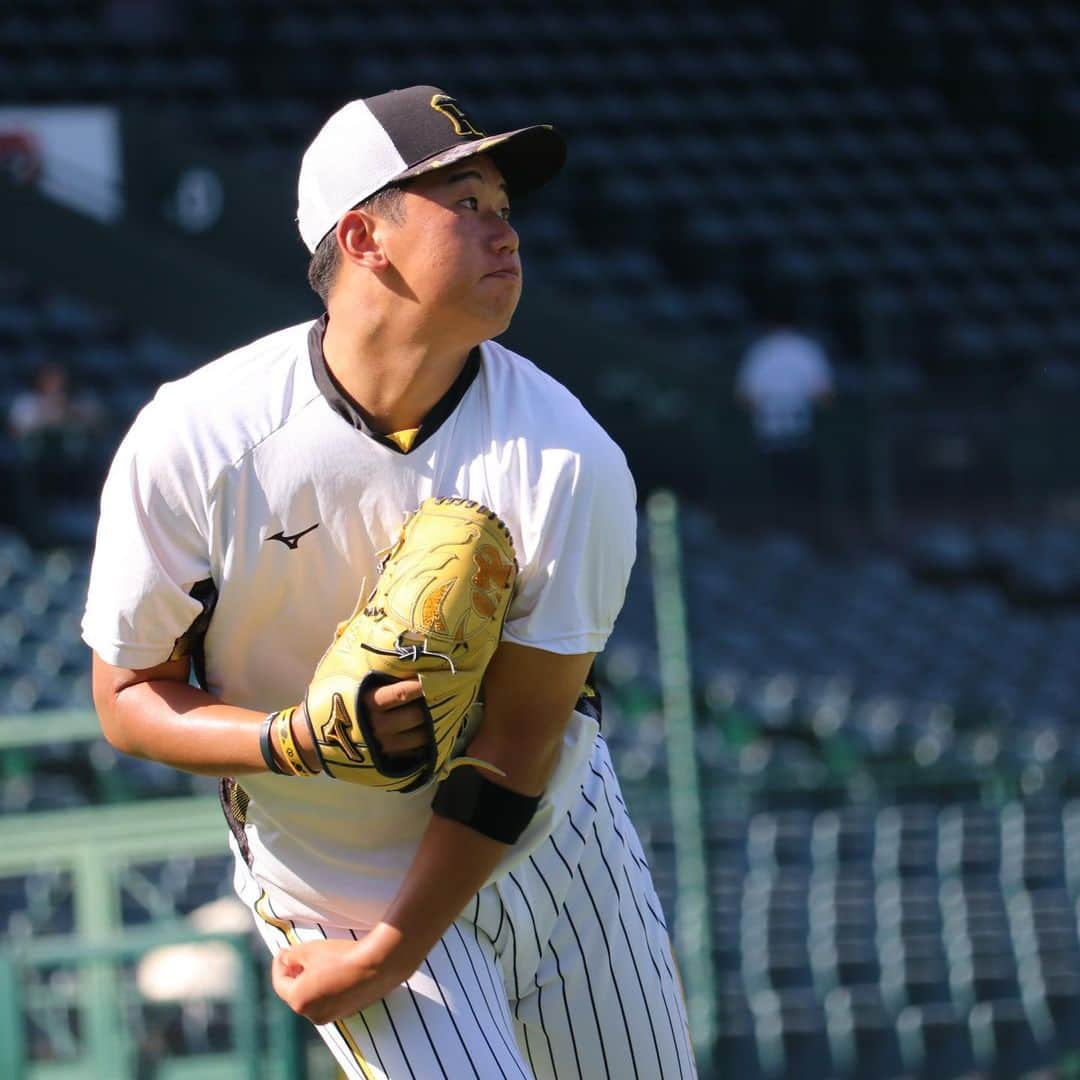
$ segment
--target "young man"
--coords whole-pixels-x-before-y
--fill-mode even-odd
[[[510,198],[546,183],[564,161],[562,138],[544,125],[485,137],[455,101],[434,87],[415,87],[348,104],[331,117],[304,155],[299,184],[298,229],[313,256],[310,277],[327,304],[323,319],[269,335],[160,390],[133,424],[107,479],[84,628],[94,659],[94,697],[105,734],[119,750],[222,778],[240,896],[250,904],[274,959],[273,987],[294,1009],[313,1020],[349,1077],[676,1077],[694,1074],[683,1004],[659,905],[583,684],[621,606],[635,548],[634,489],[622,455],[572,395],[528,362],[489,340],[507,328],[521,293],[518,237],[508,222]],[[473,499],[499,514],[511,532],[520,571],[501,642],[484,676],[482,713],[466,753],[501,770],[501,796],[519,806],[543,796],[512,844],[495,838],[492,829],[431,808],[436,784],[402,794],[332,779],[275,775],[284,749],[273,726],[263,755],[264,716],[300,701],[337,622],[347,617],[405,516],[430,495]],[[403,754],[423,743],[420,682],[403,679],[363,698],[383,754]],[[295,751],[317,772],[311,734],[298,724]]]

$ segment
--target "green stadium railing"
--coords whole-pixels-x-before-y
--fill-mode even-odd
[[[675,947],[684,982],[691,1033],[701,1075],[709,1075],[715,1035],[715,977],[710,919],[704,820],[696,751],[692,672],[682,582],[677,498],[671,491],[657,491],[646,501],[665,732],[669,792],[675,852]]]
[[[138,959],[155,949],[184,944],[222,943],[233,949],[237,959],[238,980],[230,1000],[235,1047],[232,1053],[182,1055],[158,1063],[153,1075],[164,1080],[260,1080],[273,1076],[294,1077],[265,1061],[260,1047],[259,976],[255,956],[245,935],[196,934],[188,927],[154,926],[127,931],[95,942],[79,937],[54,937],[32,940],[0,952],[0,1074],[11,1080],[75,1080],[79,1078],[134,1080],[137,1073],[136,1051],[123,1018],[123,992],[117,989],[118,973],[112,968],[119,962]],[[43,1061],[34,1059],[24,1037],[24,1012],[30,1004],[23,976],[31,970],[76,968],[83,980],[81,996],[91,1016],[83,1052],[70,1060]]]
[[[200,935],[173,913],[147,927],[125,928],[121,918],[124,870],[141,862],[226,855],[227,831],[216,796],[184,795],[67,809],[2,815],[5,841],[0,847],[0,879],[43,873],[70,875],[73,934],[5,940],[0,948],[0,1076],[7,1080],[72,1080],[76,1077],[126,1080],[124,1048],[128,1043],[118,1007],[129,990],[115,964],[169,943],[215,940],[223,935]],[[310,1072],[303,1044],[309,1027],[271,994],[265,994],[271,1018],[258,1046],[249,1015],[257,988],[265,978],[266,956],[245,937],[223,937],[241,953],[241,993],[233,1004],[236,1051],[213,1060],[205,1055],[181,1056],[162,1063],[155,1075],[168,1080],[245,1076],[301,1080]],[[26,981],[35,971],[71,968],[77,989],[74,1002],[80,1046],[75,1059],[48,1063],[28,1056],[24,1036],[27,1006]],[[0,717],[0,750],[8,756],[67,743],[77,747],[102,738],[93,712],[72,710]]]
[[[103,737],[96,715],[88,709],[67,710],[44,711],[28,714],[0,715],[0,752],[44,746],[55,746],[70,742],[92,741]]]
[[[125,1080],[129,1074],[117,1065],[118,1049],[125,1045],[117,1004],[125,991],[116,972],[103,961],[136,955],[174,941],[196,939],[190,925],[165,922],[132,930],[121,925],[120,877],[124,867],[142,860],[220,855],[226,852],[226,830],[216,798],[200,796],[152,800],[120,805],[4,816],[6,839],[0,851],[0,878],[61,870],[71,873],[74,935],[30,938],[0,950],[0,1046],[6,1055],[0,1077],[65,1080],[69,1077],[107,1077]],[[77,1061],[61,1065],[30,1062],[18,1057],[24,1000],[20,979],[30,971],[60,965],[78,968],[78,1029],[85,1044]],[[246,957],[242,965],[243,1000],[236,1000],[238,1055],[216,1064],[203,1061],[202,1080],[220,1076],[277,1076],[273,1067],[257,1073],[248,1060],[263,1060],[247,1032],[248,1002],[254,1000],[251,981],[258,966],[265,970],[265,959],[245,938]],[[292,1063],[281,1079],[303,1078],[301,1043],[306,1026],[271,995],[266,995],[275,1014],[269,1033],[275,1061]],[[170,1066],[180,1080],[181,1064]]]

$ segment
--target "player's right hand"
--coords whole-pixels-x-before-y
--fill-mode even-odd
[[[397,987],[413,973],[418,963],[406,958],[400,932],[385,923],[381,923],[357,940],[333,939],[302,942],[285,947],[274,958],[271,972],[273,989],[295,1012],[316,1024],[325,1024],[340,1020],[366,1008]]]
[[[420,702],[423,697],[422,685],[418,679],[408,679],[368,688],[361,696],[375,737],[382,752],[392,757],[409,753],[424,747],[426,738],[425,717]],[[306,765],[315,773],[321,770],[310,723],[298,722],[291,726],[296,743]]]
[[[420,705],[415,703],[423,697],[422,685],[418,679],[398,681],[369,689],[362,696],[377,740],[385,754],[394,755],[422,749],[426,742],[425,717]]]

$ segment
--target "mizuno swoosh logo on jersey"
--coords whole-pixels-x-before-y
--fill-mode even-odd
[[[283,530],[273,535],[266,537],[264,541],[275,540],[279,541],[291,550],[296,550],[300,539],[320,526],[316,523],[306,529],[294,534],[286,535]]]

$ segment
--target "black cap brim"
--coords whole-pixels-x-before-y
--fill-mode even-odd
[[[511,194],[515,196],[527,194],[549,182],[562,168],[566,159],[566,145],[562,136],[551,125],[535,125],[512,131],[457,143],[411,166],[396,176],[392,182],[414,177],[442,168],[477,154],[490,153],[503,175]]]

